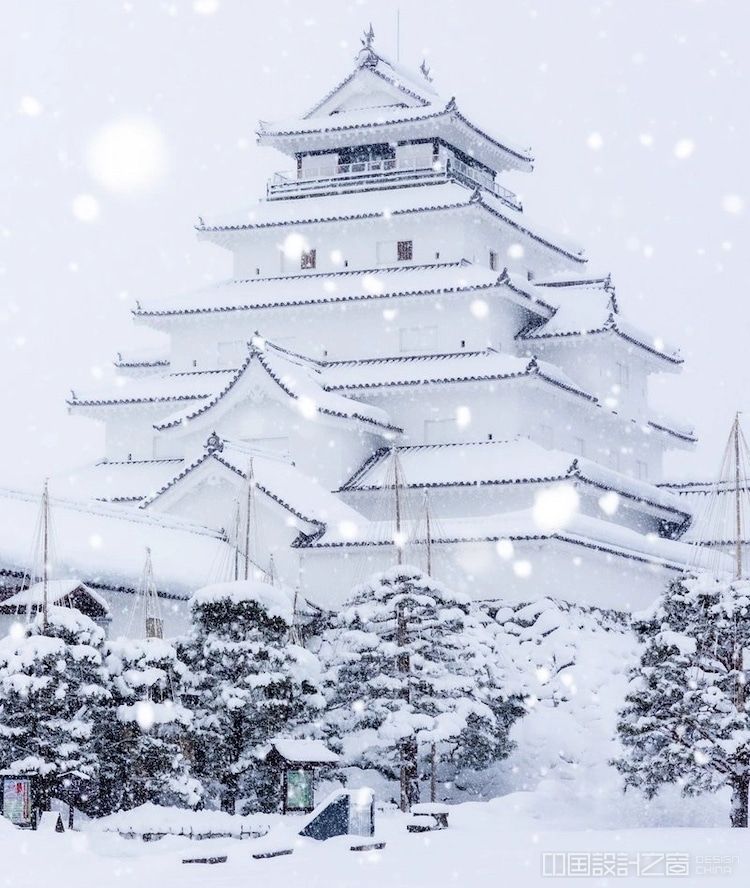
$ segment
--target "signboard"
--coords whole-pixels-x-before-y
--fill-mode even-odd
[[[23,777],[7,777],[3,778],[3,806],[2,811],[3,815],[16,825],[22,827],[28,827],[32,825],[31,784],[31,780]]]
[[[313,809],[313,771],[305,769],[288,770],[286,774],[286,811],[309,811]]]

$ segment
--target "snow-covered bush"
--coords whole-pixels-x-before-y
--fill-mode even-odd
[[[192,631],[183,646],[182,657],[195,676],[189,700],[193,713],[191,734],[195,773],[203,782],[208,793],[220,796],[222,809],[233,813],[239,798],[249,810],[274,810],[278,804],[280,788],[277,778],[262,764],[270,740],[278,735],[295,733],[318,719],[325,701],[320,689],[320,669],[316,656],[289,640],[293,617],[291,597],[285,589],[253,581],[237,581],[213,585],[197,591],[191,599]]]
[[[181,704],[181,695],[190,678],[187,668],[178,660],[175,646],[165,639],[150,638],[146,639],[117,639],[106,644],[106,662],[114,711],[97,732],[97,741],[101,747],[101,766],[99,790],[99,811],[105,812],[136,807],[148,802],[166,805],[182,804],[192,808],[201,798],[201,784],[191,776],[189,759],[186,753],[191,713]]]
[[[547,807],[556,806],[562,811],[590,811],[602,798],[617,799],[621,796],[621,778],[610,762],[618,751],[616,736],[617,715],[626,694],[628,669],[637,661],[640,646],[625,614],[544,598],[513,606],[496,603],[484,605],[496,622],[496,654],[505,673],[508,691],[520,697],[526,714],[514,722],[510,734],[515,746],[506,764],[493,774],[463,775],[456,785],[464,794],[487,797],[514,791],[535,791],[543,788]]]
[[[74,608],[49,607],[46,624],[40,613],[30,625],[15,624],[8,635],[0,641],[0,768],[13,772],[38,775],[41,807],[46,808],[52,795],[70,798],[77,786],[77,802],[86,807],[89,786],[93,788],[99,772],[100,760],[94,740],[97,725],[103,721],[110,698],[102,659],[103,631],[87,617]]]
[[[451,592],[415,567],[399,566],[376,576],[358,588],[334,618],[332,627],[323,633],[319,649],[327,670],[328,710],[325,723],[331,742],[340,747],[345,765],[377,770],[389,779],[402,779],[402,807],[419,800],[419,759],[431,757],[434,745],[444,781],[460,767],[479,768],[508,754],[508,728],[517,706],[509,699],[493,648],[494,634],[488,623],[471,610],[467,597]]]
[[[750,784],[750,725],[747,684],[749,671],[744,661],[750,642],[750,581],[726,582],[704,575],[675,581],[652,610],[641,615],[633,624],[646,645],[638,665],[632,672],[632,681],[618,727],[625,752],[616,762],[628,785],[638,788],[650,799],[665,784],[678,783],[684,795],[696,795],[729,786],[732,791],[731,822],[733,826],[748,826],[748,788]]]

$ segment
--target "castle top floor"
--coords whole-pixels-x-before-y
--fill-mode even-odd
[[[272,122],[261,121],[258,131],[258,144],[274,147],[292,160],[293,169],[276,175],[269,183],[267,198],[298,197],[332,190],[353,190],[390,181],[409,185],[412,179],[451,173],[517,203],[517,198],[495,181],[499,173],[510,170],[531,171],[533,159],[529,149],[515,147],[488,134],[462,114],[455,99],[442,97],[435,91],[425,62],[415,76],[373,50],[371,29],[364,40],[353,71],[302,117]]]

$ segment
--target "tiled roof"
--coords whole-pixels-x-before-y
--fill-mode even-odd
[[[196,406],[187,408],[176,415],[155,424],[156,429],[162,431],[181,426],[206,413],[214,407],[237,386],[252,365],[260,366],[280,389],[293,400],[308,399],[314,412],[327,416],[357,421],[371,429],[398,435],[402,430],[391,424],[385,412],[377,408],[344,397],[326,393],[315,376],[312,362],[278,348],[269,343],[260,346],[253,344],[243,365],[233,373],[222,389]]]
[[[446,294],[484,291],[502,287],[519,297],[532,310],[546,318],[554,309],[534,292],[534,288],[514,274],[499,273],[464,260],[458,262],[352,270],[229,281],[185,295],[139,307],[133,311],[134,317],[154,317],[268,309],[344,303],[401,297],[438,296]]]
[[[336,221],[350,221],[391,216],[478,207],[551,250],[579,263],[587,262],[580,248],[564,247],[547,235],[531,228],[516,215],[509,215],[503,201],[478,188],[473,190],[455,181],[445,183],[416,185],[396,191],[370,191],[366,193],[330,195],[293,200],[277,200],[258,203],[239,218],[235,215],[206,222],[201,218],[196,228],[200,232],[238,231]]]
[[[297,518],[321,530],[329,522],[359,522],[365,520],[359,513],[298,469],[289,461],[263,454],[246,447],[235,445],[230,442],[220,441],[220,446],[203,453],[170,478],[162,487],[141,504],[140,508],[148,510],[152,504],[205,463],[212,460],[242,479],[246,479],[249,463],[252,458],[255,486],[258,491],[281,506]]]
[[[443,354],[409,355],[336,362],[328,362],[324,374],[326,391],[351,391],[404,386],[534,378],[553,385],[593,402],[597,401],[596,397],[581,388],[559,369],[548,363],[495,351],[491,348],[480,352],[460,352]]]
[[[381,490],[392,484],[389,474],[392,450],[398,451],[404,486],[408,488],[423,489],[438,487],[477,487],[550,482],[566,480],[578,480],[604,491],[614,490],[627,499],[673,513],[678,524],[684,524],[692,512],[682,506],[677,496],[650,483],[636,479],[604,467],[590,460],[562,451],[545,449],[527,438],[504,441],[463,442],[446,444],[430,444],[381,448],[367,460],[341,488],[343,492]]]

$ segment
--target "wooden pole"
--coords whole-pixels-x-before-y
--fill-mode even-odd
[[[430,756],[431,763],[430,786],[430,801],[434,803],[437,799],[437,752],[436,745],[433,741],[431,745]]]
[[[234,537],[234,563],[233,578],[235,581],[239,580],[239,567],[240,545],[241,510],[240,500],[238,496],[236,503]]]
[[[394,465],[394,488],[395,510],[395,537],[397,553],[397,565],[403,564],[403,543],[401,531],[401,509],[400,486],[401,482],[399,470],[399,465],[397,453],[394,447],[392,451],[392,457]]]
[[[49,506],[48,479],[45,479],[44,484],[42,500],[43,523],[42,536],[43,558],[43,592],[42,615],[42,626],[43,630],[47,628],[48,622],[48,569],[49,547]]]
[[[251,457],[248,467],[247,480],[248,484],[247,491],[247,502],[246,506],[247,512],[246,516],[245,551],[244,579],[249,579],[250,549],[250,539],[252,516],[252,502],[254,481],[253,470],[253,462]]]
[[[742,576],[742,525],[741,502],[740,456],[740,436],[739,413],[737,413],[735,419],[733,432],[734,438],[735,480],[735,527],[736,537],[735,544],[736,578],[738,581]]]

